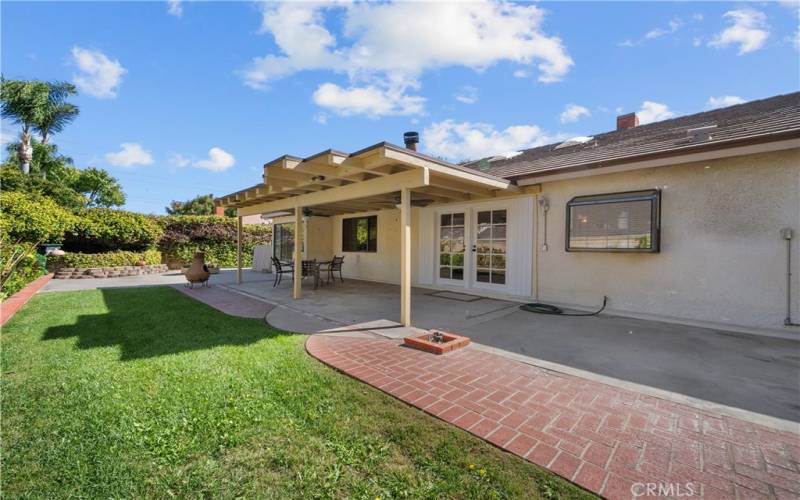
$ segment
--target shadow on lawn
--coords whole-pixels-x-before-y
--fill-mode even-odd
[[[107,311],[99,314],[81,315],[74,324],[64,324],[48,328],[43,335],[43,340],[62,339],[72,337],[78,337],[77,349],[87,349],[120,345],[120,360],[124,361],[208,349],[220,346],[241,346],[255,343],[263,339],[293,335],[292,333],[271,329],[260,320],[232,317],[194,300],[169,287],[153,287],[149,288],[121,288],[96,290],[102,295]]]

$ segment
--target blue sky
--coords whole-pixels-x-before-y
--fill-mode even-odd
[[[499,154],[579,135],[589,135],[613,129],[616,114],[638,111],[648,121],[799,90],[798,13],[797,2],[745,3],[735,2],[499,3],[261,4],[250,2],[3,2],[1,72],[8,78],[72,80],[79,85],[80,118],[52,140],[80,166],[104,167],[120,179],[128,196],[127,209],[158,214],[173,199],[183,200],[202,193],[224,194],[259,182],[263,163],[283,154],[308,155],[330,147],[350,152],[383,140],[401,144],[404,130],[419,130],[423,152],[456,160]],[[4,122],[3,142],[18,132]]]

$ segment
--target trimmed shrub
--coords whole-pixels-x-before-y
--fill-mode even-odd
[[[0,201],[0,230],[12,241],[36,243],[57,243],[62,241],[65,231],[71,230],[75,223],[75,217],[48,198],[36,197],[17,192],[5,192]]]
[[[45,267],[41,259],[42,256],[35,252],[35,246],[31,244],[5,244],[5,241],[0,250],[0,263],[3,269],[2,284],[0,287],[0,301],[14,294],[36,279],[45,274]]]
[[[64,250],[70,252],[96,253],[122,250],[127,251],[142,251],[154,246],[162,233],[161,226],[151,217],[144,215],[125,211],[101,208],[79,210],[76,214],[77,220],[73,229],[67,231],[64,237]]]
[[[168,260],[177,260],[189,263],[196,252],[201,251],[206,253],[206,262],[223,267],[236,267],[236,219],[212,216],[169,216],[158,219],[164,231],[157,247]],[[252,266],[252,253],[255,245],[271,241],[271,227],[263,225],[249,225],[243,227],[243,240],[242,244],[243,266]]]
[[[152,249],[142,252],[118,251],[94,254],[75,252],[77,253],[67,252],[63,255],[49,255],[47,258],[47,268],[53,270],[64,268],[81,268],[135,266],[143,263],[146,265],[161,264],[162,260],[161,253],[157,250]]]

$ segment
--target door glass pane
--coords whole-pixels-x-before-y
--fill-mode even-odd
[[[506,261],[504,255],[492,255],[491,264],[493,270],[505,270],[505,265]]]
[[[439,274],[440,278],[458,280],[463,280],[463,268],[465,247],[464,240],[464,223],[465,217],[463,211],[462,213],[444,214],[440,215],[440,241]]]
[[[492,254],[505,254],[506,252],[506,242],[504,241],[493,241],[492,244]]]
[[[505,285],[506,281],[506,273],[507,259],[506,255],[507,245],[507,210],[478,211],[476,226],[477,237],[476,244],[475,278],[477,282]]]

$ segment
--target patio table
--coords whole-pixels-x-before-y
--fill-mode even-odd
[[[302,272],[301,276],[304,277],[308,276],[307,270],[309,266],[313,268],[314,285],[313,289],[315,290],[319,287],[322,282],[320,279],[320,265],[328,265],[332,262],[329,260],[325,261],[307,260],[302,260]],[[294,266],[294,261],[280,261],[284,264],[288,266]]]

